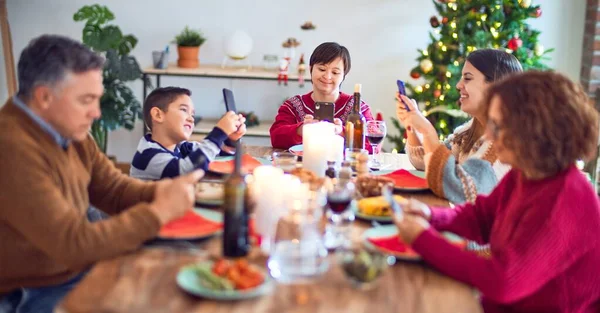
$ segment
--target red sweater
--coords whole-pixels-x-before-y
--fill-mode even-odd
[[[297,95],[285,101],[280,107],[274,123],[270,129],[271,142],[274,148],[283,149],[289,149],[292,145],[302,144],[302,136],[297,134],[297,130],[302,124],[306,114],[314,115],[315,103],[311,96],[312,91],[304,95]],[[351,112],[354,102],[353,96],[341,92],[335,104],[334,117],[339,118],[345,123],[347,116]],[[374,120],[369,106],[363,101],[361,101],[361,111],[367,121]],[[365,142],[365,148],[371,152],[372,150],[368,142]]]
[[[482,304],[486,312],[600,312],[600,251],[598,243],[600,239],[600,202],[591,185],[576,167],[573,166],[555,176],[537,181],[527,181],[517,169],[510,171],[489,196],[479,196],[474,204],[465,204],[453,210],[433,208],[431,225],[438,230],[447,230],[480,243],[490,243],[492,256],[488,259],[463,251],[441,238],[438,232],[432,228],[422,233],[413,244],[413,248],[423,256],[424,260],[445,274],[476,287],[482,292]]]

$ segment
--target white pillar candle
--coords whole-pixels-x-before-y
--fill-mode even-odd
[[[341,167],[341,164],[343,160],[344,148],[344,138],[338,135],[334,135],[330,137],[330,142],[328,154],[327,161],[335,161],[336,163],[336,167]]]
[[[325,176],[327,158],[331,142],[331,136],[335,134],[335,129],[333,124],[325,122],[320,122],[316,123],[303,125],[303,167],[308,170],[313,171],[317,176],[321,177]]]

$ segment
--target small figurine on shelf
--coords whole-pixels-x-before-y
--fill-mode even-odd
[[[283,58],[280,62],[279,68],[279,72],[277,82],[278,80],[278,85],[281,85],[281,81],[283,81],[285,86],[289,85],[288,84],[288,73],[289,65],[290,61],[289,58]]]
[[[304,75],[306,70],[306,66],[304,60],[304,54],[301,54],[298,67],[298,79],[299,85],[300,87],[304,87],[304,81],[305,83]]]

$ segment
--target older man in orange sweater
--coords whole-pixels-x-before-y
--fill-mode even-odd
[[[145,183],[121,174],[98,148],[88,133],[92,122],[100,116],[99,100],[103,93],[102,74],[104,59],[80,43],[61,36],[44,35],[31,41],[21,54],[18,65],[19,92],[6,103],[0,111],[0,252],[0,312],[51,312],[56,303],[68,292],[94,262],[119,255],[137,248],[145,241],[154,237],[163,224],[184,214],[193,204],[193,185],[203,174],[198,171],[174,180],[167,180],[156,183]],[[86,213],[91,204],[109,214],[110,218],[92,223],[88,221]]]

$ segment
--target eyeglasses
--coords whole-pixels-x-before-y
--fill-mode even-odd
[[[488,119],[486,127],[489,132],[491,135],[491,139],[493,140],[497,140],[499,136],[499,132],[505,127],[498,124],[493,120],[492,119]]]

